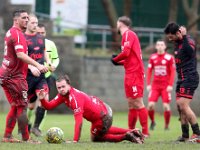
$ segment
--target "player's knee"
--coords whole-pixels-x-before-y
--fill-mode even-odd
[[[153,110],[155,106],[155,104],[150,102],[148,105],[148,109],[151,110]]]
[[[169,111],[170,109],[170,105],[168,104],[163,104],[163,107],[164,111]]]

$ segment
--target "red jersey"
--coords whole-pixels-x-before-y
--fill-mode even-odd
[[[168,86],[168,85],[172,86],[174,82],[175,72],[175,64],[174,57],[171,55],[167,53],[160,55],[156,53],[150,56],[148,67],[147,74],[147,85],[150,85],[151,81],[152,71],[154,70],[153,84],[152,86],[160,85],[164,85]]]
[[[135,73],[144,74],[144,65],[143,65],[141,49],[139,40],[136,34],[132,30],[128,30],[122,35],[121,48],[121,52],[118,56],[113,59],[114,61],[119,63],[123,62],[123,63],[125,70],[125,75],[128,77],[132,77],[131,74]]]
[[[63,103],[68,107],[74,112],[75,124],[74,141],[78,141],[80,136],[80,125],[82,124],[83,118],[93,123],[100,120],[103,116],[103,115],[108,113],[107,112],[106,106],[105,106],[103,101],[96,97],[87,95],[87,94],[72,87],[71,88],[69,92],[69,95],[65,96],[63,96],[59,94],[52,100],[50,102],[43,100],[41,100],[41,102],[45,109],[50,109],[54,108],[59,105]]]
[[[3,77],[12,76],[12,78],[18,77],[22,78],[26,78],[28,68],[28,64],[17,58],[17,57],[16,53],[21,52],[23,52],[27,54],[27,47],[26,40],[22,32],[19,28],[13,27],[11,29],[7,31],[4,41],[5,41],[4,55],[1,69],[0,70],[0,76]]]

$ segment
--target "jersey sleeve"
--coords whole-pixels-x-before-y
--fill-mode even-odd
[[[10,36],[12,36],[14,48],[16,53],[21,52],[25,52],[26,50],[24,49],[27,49],[27,45],[26,40],[24,36],[21,32],[22,31],[15,30],[11,33],[12,35]]]
[[[173,86],[175,78],[175,68],[176,70],[175,65],[175,61],[173,55],[170,60],[170,70],[169,68],[170,72],[169,85],[172,86]]]
[[[151,56],[148,63],[147,74],[147,85],[150,85],[151,84],[151,80],[153,67],[153,63],[151,62],[153,62],[151,58]]]
[[[44,108],[48,110],[52,109],[63,103],[63,98],[61,96],[57,95],[55,98],[50,101],[48,101],[44,99],[41,100],[41,103]]]
[[[182,49],[184,49],[184,50],[189,56],[193,56],[195,51],[195,44],[194,40],[189,37],[188,38],[185,34],[185,36],[183,36],[183,45]]]
[[[124,36],[123,34],[123,40],[121,40],[125,42],[122,43],[122,46],[123,48],[121,52],[117,57],[113,58],[114,61],[117,62],[124,60],[129,56],[131,49],[132,46],[134,42],[134,34],[130,34],[130,32],[126,32]]]

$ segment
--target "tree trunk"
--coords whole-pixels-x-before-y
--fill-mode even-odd
[[[169,9],[170,7],[169,14],[168,22],[176,22],[177,20],[178,6],[179,0],[170,0],[170,5]]]
[[[112,0],[101,0],[104,8],[109,20],[109,23],[112,29],[112,36],[114,43],[118,43],[119,39],[119,37],[116,29],[116,25],[118,17],[117,13]]]
[[[124,15],[130,17],[131,12],[132,0],[124,0]]]

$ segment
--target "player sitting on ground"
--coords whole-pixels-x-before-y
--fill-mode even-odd
[[[144,138],[142,133],[137,129],[126,129],[115,127],[112,126],[112,109],[106,104],[97,97],[93,96],[90,96],[85,93],[74,88],[70,85],[70,80],[68,76],[66,75],[60,75],[56,81],[56,85],[58,92],[57,96],[54,99],[49,102],[45,100],[45,96],[46,94],[44,90],[39,91],[39,98],[41,102],[43,107],[48,110],[54,108],[63,103],[68,107],[74,112],[75,124],[74,129],[75,129],[73,142],[78,142],[80,138],[82,125],[83,121],[83,118],[91,122],[91,138],[93,142],[120,142],[124,140],[127,140],[132,142],[141,144],[144,142]]]

